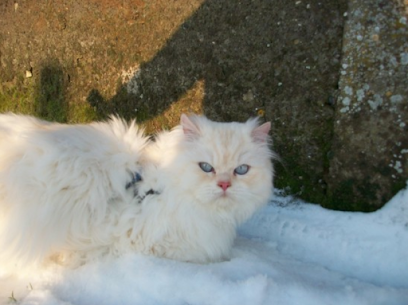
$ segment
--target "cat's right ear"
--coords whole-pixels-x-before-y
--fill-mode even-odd
[[[187,138],[192,139],[196,138],[200,135],[200,131],[196,124],[186,115],[184,114],[181,115],[180,123],[183,129],[183,131]]]

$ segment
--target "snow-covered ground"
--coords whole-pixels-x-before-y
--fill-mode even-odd
[[[368,214],[332,211],[288,197],[282,196],[277,193],[271,203],[240,228],[231,260],[215,264],[199,265],[137,255],[129,255],[113,261],[93,263],[74,270],[65,270],[59,267],[23,278],[0,278],[0,304],[16,302],[20,304],[93,304],[144,304],[198,304],[221,305],[234,304],[323,305],[336,304],[399,305],[408,304],[408,188],[398,193],[382,210]]]

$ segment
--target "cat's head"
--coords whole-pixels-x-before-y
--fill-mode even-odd
[[[173,132],[178,134],[179,140],[177,147],[177,156],[171,166],[172,170],[176,174],[172,179],[174,187],[179,188],[183,194],[188,195],[201,205],[215,211],[233,213],[235,221],[240,223],[250,216],[257,208],[267,203],[272,191],[273,183],[273,167],[271,161],[273,154],[269,147],[270,141],[269,135],[270,123],[258,124],[258,120],[251,119],[244,123],[222,123],[214,122],[202,116],[191,116],[181,115],[181,125]]]

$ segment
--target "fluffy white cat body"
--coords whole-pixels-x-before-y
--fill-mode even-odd
[[[255,119],[244,123],[217,123],[198,116],[182,116],[181,125],[171,131],[159,133],[154,142],[148,140],[133,122],[129,125],[117,118],[112,118],[109,122],[86,125],[66,125],[44,122],[30,117],[7,114],[0,116],[0,250],[0,268],[4,269],[6,264],[14,268],[33,262],[41,262],[50,257],[76,264],[105,255],[118,255],[128,252],[136,252],[185,261],[201,263],[223,260],[229,257],[237,226],[251,216],[255,210],[267,203],[272,191],[273,169],[271,161],[272,153],[268,145],[269,122],[259,126]],[[141,178],[131,180],[140,174]]]
[[[74,253],[85,257],[79,259],[100,255],[100,252],[115,252],[121,241],[121,237],[126,235],[132,221],[128,216],[140,213],[140,206],[134,203],[133,191],[124,188],[131,179],[131,173],[141,171],[140,156],[148,140],[132,122],[129,126],[119,118],[112,118],[109,122],[86,125],[67,125],[45,122],[31,117],[8,114],[0,115],[0,265],[4,268],[5,263],[13,268],[41,261],[52,255],[59,255],[61,260]]]

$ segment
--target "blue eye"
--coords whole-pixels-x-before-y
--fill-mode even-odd
[[[240,175],[244,175],[248,172],[250,167],[248,165],[244,164],[241,165],[236,168],[235,167],[234,173]]]
[[[208,163],[204,162],[200,162],[199,165],[202,170],[207,173],[214,172],[214,168]]]

